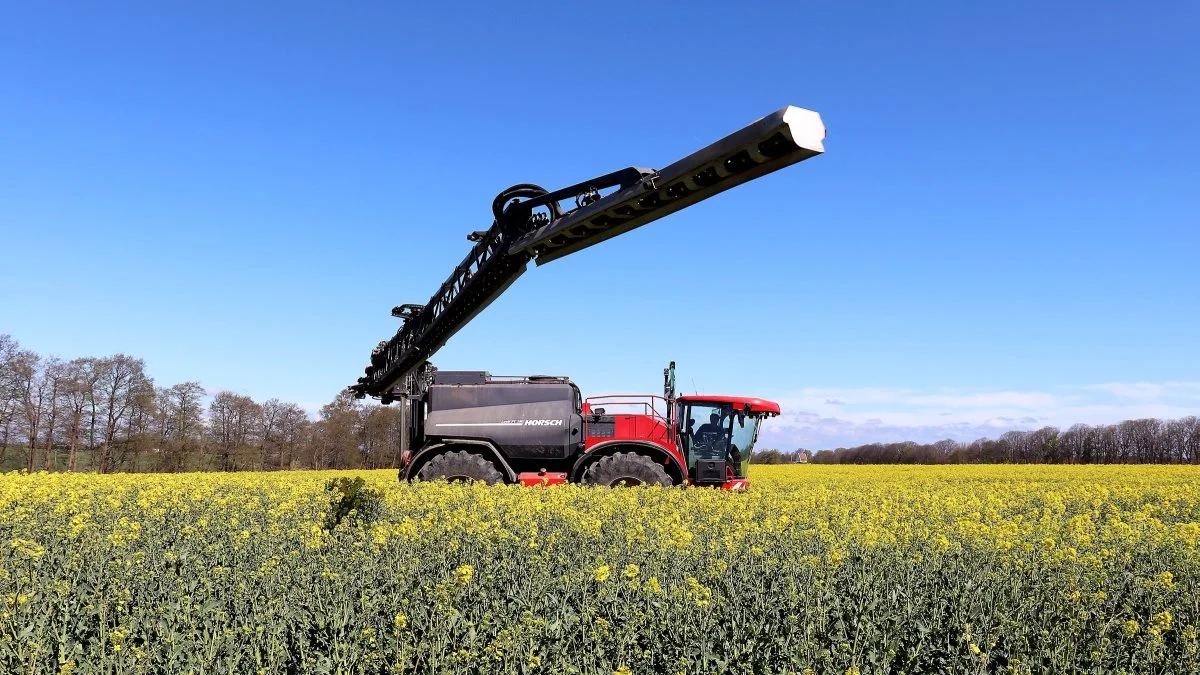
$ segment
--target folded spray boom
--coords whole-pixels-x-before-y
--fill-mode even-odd
[[[516,185],[499,194],[493,202],[493,223],[489,229],[467,235],[474,244],[470,252],[426,304],[402,304],[391,311],[405,322],[392,338],[377,345],[363,376],[349,389],[358,397],[373,396],[386,403],[396,398],[421,391],[428,384],[427,360],[452,336],[507,289],[525,271],[530,260],[541,265],[617,236],[694,204],[733,187],[822,153],[825,128],[818,112],[789,106],[761,119],[659,170],[630,167],[551,192],[532,184]]]

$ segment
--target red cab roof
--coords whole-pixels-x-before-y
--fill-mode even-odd
[[[776,415],[780,414],[780,406],[775,402],[753,397],[746,397],[711,395],[687,395],[678,397],[678,401],[698,403],[704,402],[719,403],[730,403],[735,409],[744,409],[748,404],[752,413],[762,413]]]

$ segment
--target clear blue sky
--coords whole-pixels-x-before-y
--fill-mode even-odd
[[[818,110],[828,126],[827,154],[530,273],[439,353],[438,367],[572,375],[588,393],[658,390],[662,365],[675,358],[687,388],[779,398],[789,413],[766,430],[768,444],[819,447],[877,439],[971,437],[1021,427],[1200,412],[1200,162],[1200,6],[1193,2],[1129,3],[708,3],[589,6],[428,3],[328,4],[13,3],[0,7],[0,327],[30,349],[66,357],[124,352],[144,358],[158,384],[198,379],[207,387],[318,406],[359,375],[371,346],[394,331],[393,304],[425,301],[467,251],[466,233],[487,227],[494,193],[520,181],[557,187],[630,165],[660,167],[787,103]],[[699,320],[717,306],[722,320]]]

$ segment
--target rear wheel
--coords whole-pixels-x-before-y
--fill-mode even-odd
[[[612,455],[602,458],[590,466],[583,477],[583,483],[591,485],[600,485],[612,487],[623,487],[641,485],[653,485],[670,486],[673,482],[662,465],[647,456],[633,452],[619,452]]]
[[[480,455],[465,451],[450,451],[438,455],[423,466],[418,473],[419,480],[431,480],[444,479],[450,482],[465,482],[480,481],[489,484],[503,483],[504,477],[494,464]]]

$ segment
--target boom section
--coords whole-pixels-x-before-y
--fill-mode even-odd
[[[349,388],[357,397],[374,396],[387,403],[402,395],[419,393],[426,378],[415,375],[445,342],[503,293],[526,269],[530,259],[540,266],[646,224],[746,182],[822,153],[825,128],[817,112],[789,106],[761,119],[659,170],[630,167],[551,192],[532,184],[515,185],[497,196],[492,205],[494,220],[490,228],[467,235],[473,248],[427,303],[399,305],[391,313],[404,321],[394,336],[376,346],[364,376]]]
[[[420,384],[406,377],[417,370],[455,333],[470,321],[497,297],[524,272],[529,258],[524,254],[508,255],[508,236],[501,223],[496,223],[479,237],[469,253],[426,304],[408,304],[393,308],[392,315],[403,320],[403,324],[391,339],[380,343],[373,351],[364,376],[349,388],[359,397],[378,396],[386,403],[394,399],[396,393],[416,393]],[[402,392],[391,391],[403,381]]]
[[[741,184],[822,153],[825,128],[819,114],[813,111],[789,106],[759,120],[656,172],[649,172],[639,181],[549,222],[519,239],[513,247],[513,251],[531,251],[538,265],[555,260],[656,220]]]

